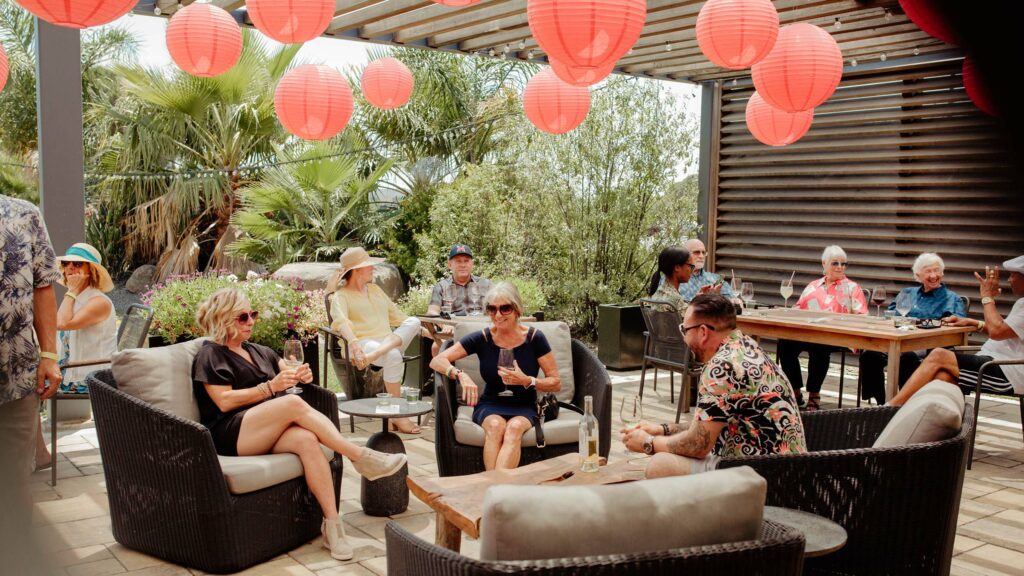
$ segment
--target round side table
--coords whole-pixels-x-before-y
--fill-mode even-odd
[[[382,431],[372,434],[367,441],[365,447],[387,453],[405,453],[404,444],[399,436],[389,431],[389,419],[419,416],[433,411],[433,404],[427,401],[411,402],[398,398],[391,398],[387,407],[393,409],[398,405],[398,412],[377,412],[378,408],[385,409],[376,398],[367,398],[339,403],[339,410],[351,416],[382,419]],[[396,474],[373,481],[361,478],[361,504],[365,514],[373,516],[389,516],[403,512],[408,508],[409,495],[406,481],[409,466],[405,465]]]
[[[841,525],[827,518],[809,512],[774,506],[764,506],[764,518],[782,524],[792,527],[804,533],[806,542],[805,547],[805,558],[813,558],[823,556],[841,549],[847,543],[847,532]]]

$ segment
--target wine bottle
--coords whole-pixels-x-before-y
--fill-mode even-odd
[[[597,472],[599,467],[599,457],[598,453],[599,435],[598,421],[593,413],[593,396],[587,395],[584,399],[584,415],[580,418],[579,429],[579,444],[580,472]]]

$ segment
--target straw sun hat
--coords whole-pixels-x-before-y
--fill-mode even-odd
[[[350,247],[344,251],[340,259],[341,269],[340,276],[342,277],[350,271],[359,268],[373,266],[385,262],[385,258],[374,257],[370,257],[364,248],[360,247]]]
[[[69,248],[65,255],[57,257],[58,262],[86,262],[97,271],[99,282],[96,288],[103,292],[108,292],[112,290],[114,286],[111,278],[107,270],[102,266],[100,254],[96,248],[86,243],[76,243]],[[62,273],[59,283],[65,285],[64,277]]]

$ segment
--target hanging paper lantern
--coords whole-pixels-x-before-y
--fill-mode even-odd
[[[646,15],[646,0],[527,0],[527,12],[529,27],[540,48],[552,59],[579,70],[597,73],[615,63],[621,57],[636,43],[643,27]]]
[[[335,0],[247,0],[246,5],[249,15],[255,27],[269,37],[281,43],[302,43],[320,36],[327,28],[335,12]]]
[[[755,87],[766,102],[779,109],[790,112],[809,110],[818,106],[833,94],[842,77],[843,60],[841,50],[833,38],[823,29],[807,23],[797,23],[783,27],[771,52],[763,59],[752,66],[752,74]]]
[[[551,134],[561,134],[569,131],[580,125],[587,116],[590,106],[590,96],[588,88],[569,85],[558,78],[551,69],[547,68],[532,77],[525,88],[523,96],[523,105],[526,116],[538,129]]]
[[[137,4],[137,0],[14,0],[32,14],[49,23],[63,27],[79,29],[102,25],[114,21],[127,13]]]
[[[778,13],[770,0],[708,0],[701,9],[696,22],[696,36],[700,49],[709,60],[718,66],[734,70],[745,69],[764,58],[774,46],[779,30],[779,18]]]
[[[472,5],[480,2],[480,0],[431,0],[438,4],[455,7],[460,7]]]
[[[290,133],[307,140],[325,140],[341,132],[347,125],[353,112],[353,98],[350,86],[341,74],[329,66],[308,64],[296,67],[285,74],[276,87],[274,102],[277,115],[281,123]]]
[[[990,91],[987,84],[983,79],[972,56],[966,56],[963,63],[962,76],[963,85],[968,96],[977,108],[989,115],[995,117],[999,116]]]
[[[210,77],[219,75],[230,69],[237,63],[242,51],[242,34],[238,25],[228,12],[216,6],[195,2],[176,12],[171,18],[166,30],[166,44],[171,57],[181,69],[195,76]]]
[[[606,67],[602,69],[582,69],[568,66],[554,59],[549,59],[549,63],[551,68],[558,77],[568,84],[575,86],[590,86],[599,82],[611,74],[617,63],[614,61]]]
[[[908,18],[923,31],[931,36],[949,44],[958,45],[959,43],[955,28],[950,21],[949,14],[943,11],[941,7],[937,7],[935,0],[899,0],[900,5]],[[947,2],[942,4],[947,7],[955,5]]]
[[[2,44],[0,44],[0,91],[2,91],[8,78],[9,68],[8,58]]]
[[[396,59],[388,57],[376,60],[368,65],[364,71],[361,80],[361,88],[366,99],[373,105],[379,108],[387,110],[403,106],[410,98],[414,84],[414,79],[412,73],[403,63]]]
[[[757,140],[769,146],[784,146],[792,143],[803,137],[809,129],[813,121],[814,109],[793,113],[782,111],[770,105],[755,91],[747,103],[745,115],[748,129]]]

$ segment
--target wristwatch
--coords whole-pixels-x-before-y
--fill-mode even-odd
[[[534,388],[536,385],[537,381],[536,377],[531,376],[529,384],[528,383],[527,388]]]
[[[653,455],[655,451],[654,446],[654,436],[648,435],[643,444],[642,447],[643,452],[648,455]]]
[[[981,300],[982,305],[991,304],[989,303],[994,303],[995,301],[992,297],[988,297],[986,296],[981,299]]]

